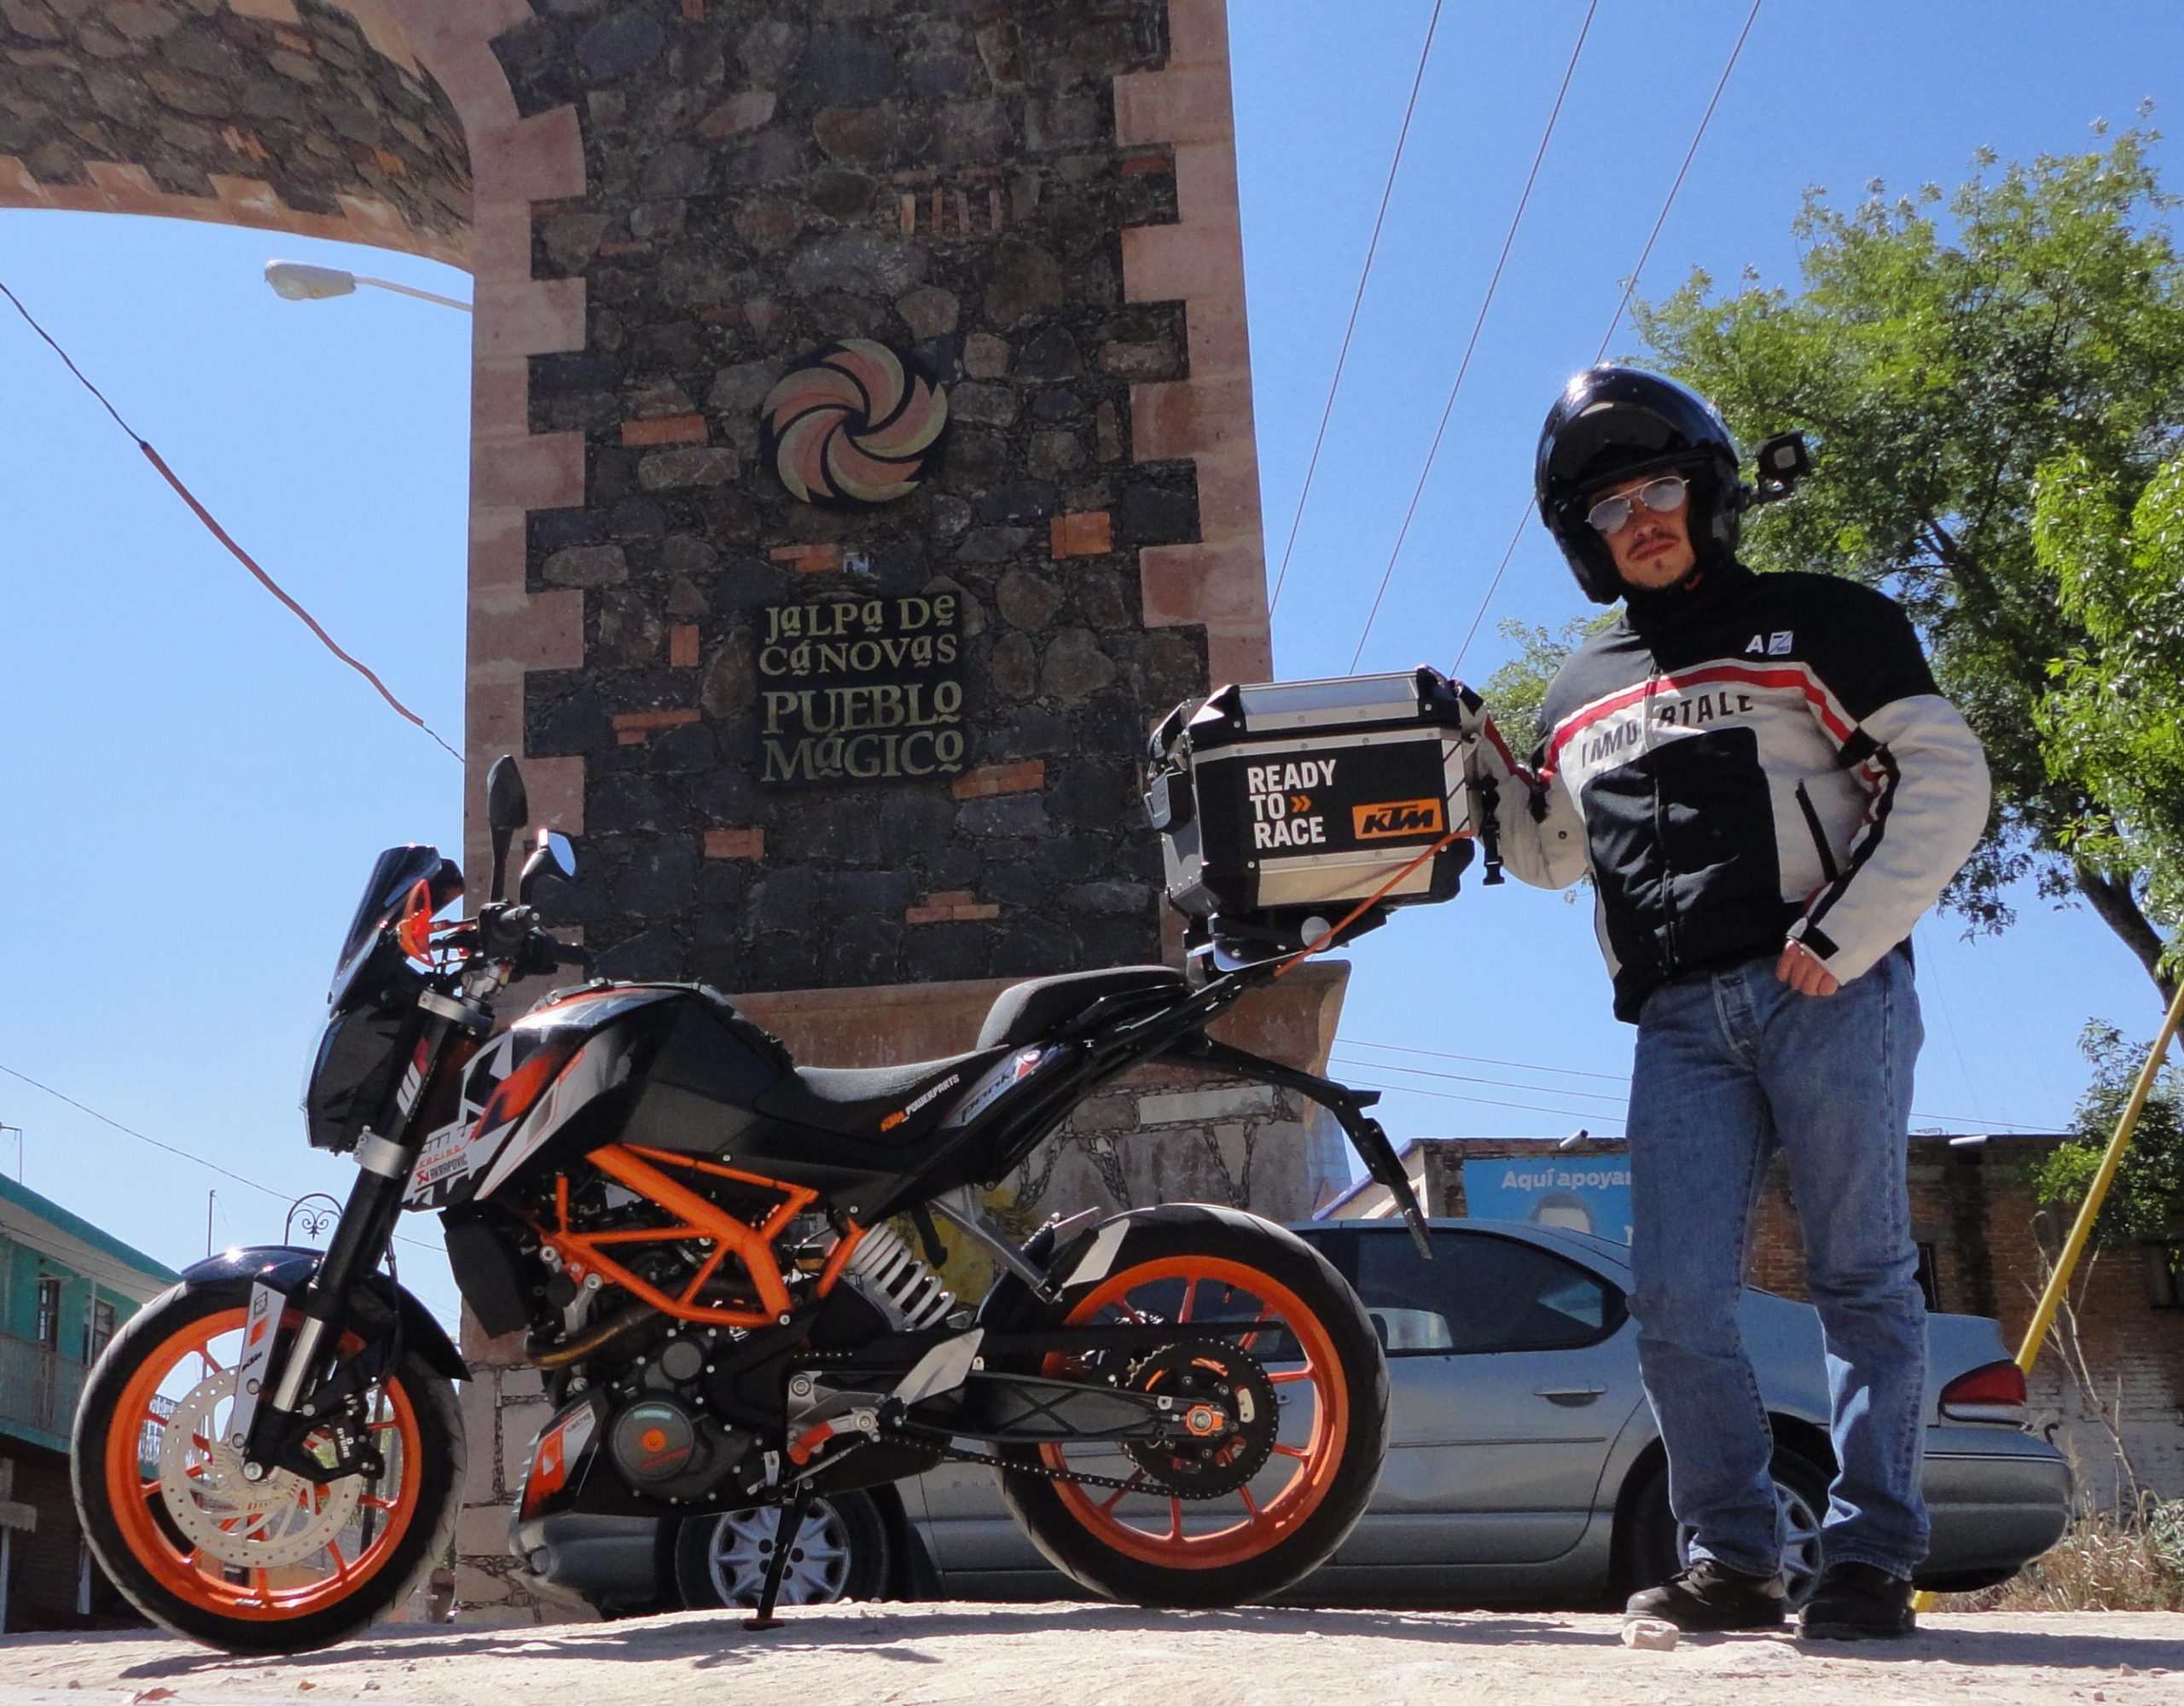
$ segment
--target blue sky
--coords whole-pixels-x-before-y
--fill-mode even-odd
[[[118,430],[0,304],[8,620],[0,624],[7,814],[0,849],[11,975],[0,988],[0,1061],[144,1132],[260,1181],[264,1193],[150,1149],[1,1074],[0,1122],[24,1128],[25,1181],[168,1262],[202,1253],[208,1187],[217,1245],[277,1238],[286,1198],[347,1187],[349,1167],[307,1151],[293,1104],[337,938],[374,852],[397,840],[457,841],[457,766],[328,657],[198,528]],[[467,295],[461,274],[408,258],[206,226],[92,216],[0,212],[0,273],[259,559],[442,733],[460,732],[468,321],[457,313],[379,293],[305,305],[276,300],[258,277],[269,254],[322,261]],[[2150,96],[2160,124],[2184,98],[2184,13],[2170,4],[1929,6],[1765,5],[1641,287],[1658,296],[1699,264],[1723,281],[1794,278],[1791,222],[1804,188],[1957,183],[1983,143],[2008,158],[2083,148],[2095,118],[2122,124]],[[1450,664],[1525,498],[1536,426],[1562,379],[1591,356],[1746,11],[1748,0],[1602,6],[1362,668]],[[1275,630],[1283,676],[1345,673],[1581,20],[1583,0],[1446,9]],[[1343,9],[1246,0],[1232,8],[1240,173],[1266,530],[1274,554],[1286,537],[1431,5],[1393,0]],[[1631,1033],[1611,1019],[1587,907],[1512,884],[1408,914],[1358,946],[1338,1059],[1356,1080],[1396,1087],[1383,1111],[1394,1135],[1617,1133]],[[2009,936],[1966,944],[1944,918],[1918,935],[1928,1035],[1916,1106],[1950,1127],[2051,1126],[2066,1118],[2083,1076],[2074,1036],[2092,1014],[2149,1034],[2158,1017],[2143,974],[2098,923],[2026,897]],[[1463,673],[1482,682],[1506,653],[1492,626],[1505,617],[1555,625],[1587,608],[1536,526],[1521,543]],[[438,1253],[407,1244],[400,1254],[436,1310],[455,1308]]]

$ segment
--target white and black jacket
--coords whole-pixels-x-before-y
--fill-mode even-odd
[[[1729,564],[1683,593],[1634,598],[1619,619],[1568,659],[1549,688],[1541,723],[1550,733],[1529,766],[1517,762],[1486,717],[1468,761],[1473,774],[1497,780],[1502,854],[1511,872],[1536,886],[1562,888],[1589,873],[1597,888],[1597,926],[1620,1018],[1634,1021],[1647,996],[1663,983],[1804,943],[1841,982],[1857,978],[1902,943],[1977,844],[1987,821],[1990,780],[1977,737],[1937,688],[1909,621],[1891,599],[1849,580],[1799,573],[1760,575]]]

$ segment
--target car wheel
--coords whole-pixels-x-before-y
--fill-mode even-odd
[[[1800,1607],[1814,1591],[1821,1565],[1821,1527],[1827,1506],[1828,1473],[1792,1451],[1777,1449],[1769,1471],[1784,1511],[1785,1538],[1783,1571],[1791,1608]],[[1653,1470],[1634,1511],[1633,1587],[1644,1587],[1664,1581],[1687,1564],[1692,1531],[1676,1523],[1670,1508],[1665,1465]]]
[[[814,1499],[793,1547],[778,1600],[785,1606],[877,1598],[889,1580],[892,1556],[886,1523],[874,1500],[862,1492],[846,1491]],[[677,1534],[674,1572],[684,1604],[691,1609],[757,1606],[781,1514],[775,1507],[753,1506],[684,1520]]]

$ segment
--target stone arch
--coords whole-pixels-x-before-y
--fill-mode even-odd
[[[492,42],[534,15],[520,0],[0,0],[0,206],[127,213],[209,221],[383,247],[465,266],[474,277],[466,718],[466,856],[479,869],[484,769],[497,751],[521,749],[523,672],[581,664],[581,594],[525,589],[526,512],[582,503],[582,443],[575,433],[530,432],[529,359],[582,347],[584,282],[531,278],[531,206],[582,194],[585,176],[577,115],[568,106],[521,115]],[[582,759],[564,757],[526,766],[535,809],[572,832],[582,828]]]

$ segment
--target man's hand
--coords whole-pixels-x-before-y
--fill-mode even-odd
[[[1834,995],[1840,987],[1839,982],[1803,943],[1792,942],[1786,944],[1775,966],[1776,978],[1803,995],[1824,997]]]

